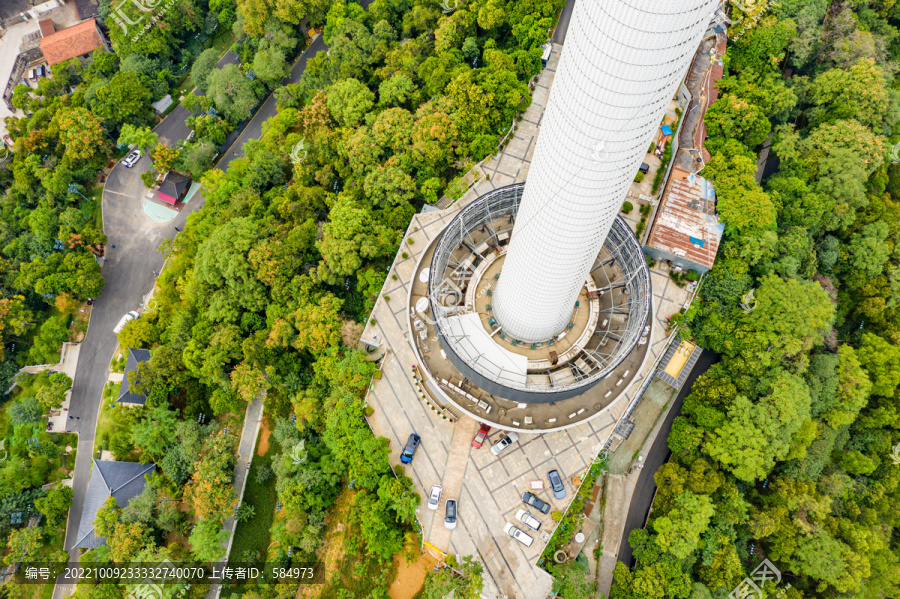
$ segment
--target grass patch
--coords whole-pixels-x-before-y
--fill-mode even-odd
[[[338,559],[335,567],[328,569],[328,581],[320,588],[317,598],[322,599],[344,599],[348,597],[364,598],[381,596],[378,591],[386,592],[391,582],[396,578],[397,570],[396,560],[391,560],[386,563],[380,562],[378,558],[367,555],[365,551],[365,544],[361,538],[359,522],[351,500],[347,504],[347,513],[340,514],[341,510],[334,513],[330,527],[343,523],[344,529],[342,536],[342,553]]]
[[[120,383],[107,382],[103,393],[102,406],[99,413],[93,450],[95,457],[100,449],[115,449],[115,438],[120,438],[120,447],[126,447],[125,438],[130,436],[129,432],[132,426],[136,423],[140,416],[144,412],[143,408],[120,405],[113,408],[112,403],[118,395]],[[108,447],[102,447],[105,441]],[[131,454],[137,454],[133,449]],[[121,460],[123,456],[116,456]]]
[[[265,559],[269,547],[277,497],[276,492],[276,478],[273,473],[265,482],[256,483],[256,475],[262,467],[270,468],[272,457],[278,454],[279,450],[275,438],[270,438],[270,447],[264,456],[254,456],[243,495],[243,504],[254,506],[255,513],[253,517],[237,524],[229,561],[245,563]]]

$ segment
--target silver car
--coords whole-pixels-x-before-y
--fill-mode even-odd
[[[121,163],[127,168],[132,168],[140,160],[142,156],[142,152],[137,149],[128,154],[128,156]]]
[[[498,455],[508,447],[514,443],[518,441],[518,435],[514,432],[509,432],[491,447],[491,451],[494,455]]]
[[[523,532],[511,523],[506,523],[503,530],[507,534],[529,548],[533,543],[533,537]]]
[[[444,524],[446,529],[451,530],[455,529],[457,525],[458,514],[457,511],[457,501],[454,499],[447,499],[445,506],[445,517]]]
[[[535,531],[539,530],[542,524],[539,520],[530,514],[527,510],[523,509],[519,509],[515,514],[516,519]]]

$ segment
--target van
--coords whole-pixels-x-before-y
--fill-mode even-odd
[[[113,332],[118,335],[127,323],[138,318],[139,314],[135,311],[130,311],[122,317],[118,323],[114,328]]]
[[[541,46],[542,51],[542,55],[541,60],[542,66],[546,67],[547,63],[551,57],[552,51],[552,43],[549,42]]]

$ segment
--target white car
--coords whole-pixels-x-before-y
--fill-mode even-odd
[[[138,318],[139,314],[135,311],[130,311],[122,317],[118,323],[113,330],[115,334],[119,334],[127,323]]]
[[[139,161],[142,156],[142,151],[136,149],[127,155],[127,157],[121,162],[126,168],[130,168],[134,166]]]
[[[523,509],[519,509],[515,514],[516,519],[535,531],[539,530],[542,524],[539,520],[530,514],[527,510]]]
[[[439,485],[434,485],[431,490],[430,496],[428,502],[428,508],[432,510],[437,510],[439,504],[442,491],[442,487]]]
[[[444,524],[446,529],[451,530],[455,529],[457,525],[458,514],[457,511],[457,501],[454,499],[448,499],[445,504],[445,515]]]
[[[533,538],[516,527],[511,523],[506,523],[503,530],[507,534],[527,547],[531,546],[533,542]]]
[[[491,451],[494,455],[498,455],[509,446],[518,441],[518,435],[514,432],[509,432],[504,436],[496,443],[491,447]]]

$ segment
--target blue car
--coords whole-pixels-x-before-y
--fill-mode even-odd
[[[562,499],[566,497],[566,492],[561,478],[557,470],[552,470],[548,472],[548,478],[551,488],[556,499]]]
[[[400,455],[400,462],[404,464],[411,464],[416,451],[421,441],[420,437],[414,433],[409,436],[409,437],[405,446]]]

